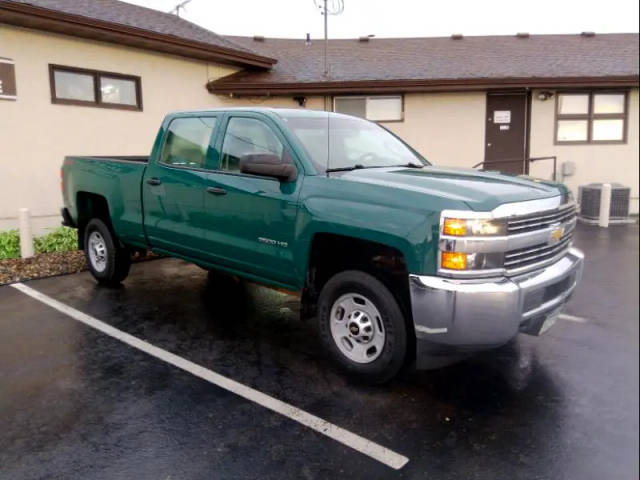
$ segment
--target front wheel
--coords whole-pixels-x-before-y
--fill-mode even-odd
[[[114,286],[119,284],[128,275],[131,262],[131,256],[128,250],[119,246],[117,239],[102,220],[95,218],[88,222],[84,232],[84,248],[86,263],[91,273],[98,282],[103,285]]]
[[[407,337],[404,316],[395,298],[385,285],[374,277],[362,271],[344,271],[333,276],[322,289],[318,304],[318,314],[320,334],[322,341],[336,362],[351,375],[369,383],[383,383],[395,376],[402,366],[406,357]]]

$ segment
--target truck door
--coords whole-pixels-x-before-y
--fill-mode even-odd
[[[205,219],[204,204],[206,172],[205,167],[208,163],[218,161],[218,153],[214,147],[218,117],[199,114],[191,116],[173,118],[166,127],[163,141],[147,167],[142,186],[145,231],[152,247],[164,249],[171,252],[198,258],[204,256],[203,250],[207,248],[204,225]]]
[[[238,113],[227,116],[226,129],[221,144],[220,162],[217,169],[206,176],[207,192],[204,199],[206,215],[206,235],[211,261],[266,278],[290,285],[295,283],[296,274],[293,254],[298,198],[303,177],[301,166],[297,165],[300,174],[295,181],[283,182],[270,178],[240,173],[239,160],[243,155],[255,153],[272,153],[295,162],[281,133],[262,116]]]

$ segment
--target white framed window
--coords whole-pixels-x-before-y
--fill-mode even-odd
[[[403,95],[391,95],[389,96],[342,96],[334,97],[333,108],[335,112],[357,116],[369,120],[379,122],[394,122],[403,121],[404,109]]]

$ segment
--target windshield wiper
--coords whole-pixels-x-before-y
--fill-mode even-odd
[[[393,168],[402,167],[417,168],[421,168],[425,165],[421,165],[414,163],[407,163],[409,164],[389,165],[368,165],[356,164],[351,166],[345,167],[339,167],[327,169],[325,171],[326,173],[347,171],[351,171],[361,169],[384,168]]]
[[[330,168],[325,170],[326,173],[336,172],[349,171],[360,169],[371,168],[377,168],[379,167],[371,166],[365,166],[361,164],[357,164],[347,167],[342,167]]]
[[[424,167],[426,165],[415,163],[410,162],[406,164],[396,165],[392,165],[395,167],[399,167],[416,168],[420,169]]]

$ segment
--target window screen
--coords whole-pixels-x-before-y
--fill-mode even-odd
[[[129,105],[133,106],[137,105],[137,101],[136,82],[133,80],[103,76],[100,76],[100,85],[102,102],[112,104]]]
[[[59,99],[84,101],[91,102],[95,102],[94,76],[90,74],[64,71],[54,71],[55,89],[55,96]]]
[[[334,97],[334,111],[340,113],[356,116],[373,121],[383,122],[388,121],[399,121],[403,120],[403,105],[402,96],[348,96],[344,97]]]

